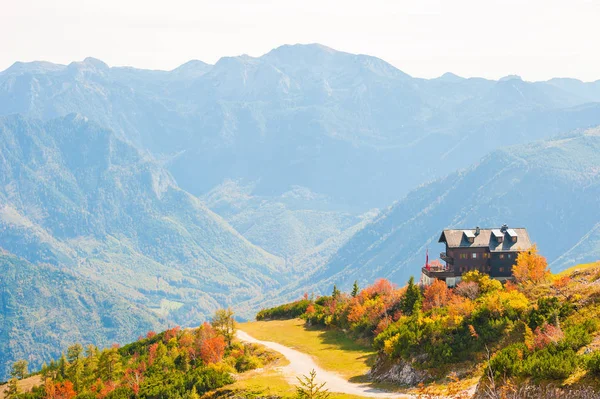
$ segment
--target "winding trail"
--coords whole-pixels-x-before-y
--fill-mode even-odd
[[[415,396],[382,391],[374,388],[366,384],[352,383],[337,374],[323,369],[317,365],[312,357],[289,347],[273,342],[259,340],[251,336],[244,331],[238,330],[236,335],[240,340],[245,342],[259,344],[280,353],[290,361],[289,365],[282,367],[282,371],[292,384],[297,384],[296,377],[307,375],[314,369],[316,372],[316,380],[320,383],[326,383],[326,388],[331,392],[344,393],[358,396],[378,398],[411,399],[415,398]]]

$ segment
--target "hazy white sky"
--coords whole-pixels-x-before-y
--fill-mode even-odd
[[[123,65],[156,69],[171,69],[191,59],[213,63],[223,56],[246,54],[258,56],[282,44],[317,42],[336,49],[380,57],[413,76],[434,77],[448,71],[464,76],[478,76],[497,78],[510,74],[517,74],[528,80],[541,80],[556,76],[577,78],[588,81],[600,79],[600,0],[370,0],[366,1],[298,0],[214,0],[0,0],[0,71],[17,61],[45,60],[64,64],[90,56],[101,59],[112,66]]]

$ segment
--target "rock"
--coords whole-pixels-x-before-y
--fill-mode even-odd
[[[423,370],[419,370],[413,367],[413,362],[406,361],[404,360],[392,362],[385,356],[380,356],[375,364],[369,373],[369,377],[374,381],[379,382],[386,382],[409,386],[415,386],[425,381],[431,377],[428,372]]]

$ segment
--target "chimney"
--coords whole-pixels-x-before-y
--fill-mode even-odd
[[[504,233],[508,230],[508,228],[507,224],[503,224],[500,230],[503,234]]]
[[[475,231],[475,235],[478,236],[480,233],[480,228],[481,227],[477,226]]]

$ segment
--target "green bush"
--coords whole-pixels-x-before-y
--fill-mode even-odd
[[[290,303],[267,309],[264,309],[257,313],[256,318],[258,320],[291,319],[297,318],[304,314],[311,302],[307,299],[300,300]]]
[[[600,351],[597,351],[588,357],[586,364],[586,369],[597,376],[600,376]]]
[[[570,349],[559,351],[552,347],[547,347],[543,349],[535,352],[526,359],[523,366],[525,373],[537,380],[562,380],[570,376],[576,370],[578,363],[578,358],[575,352]]]
[[[239,372],[243,372],[256,369],[262,367],[262,362],[255,356],[244,355],[238,358],[235,363],[235,369]]]
[[[522,343],[516,343],[505,348],[498,352],[491,360],[489,366],[494,373],[495,377],[505,376],[509,377],[522,375],[523,369],[523,359],[529,352],[526,346]]]

